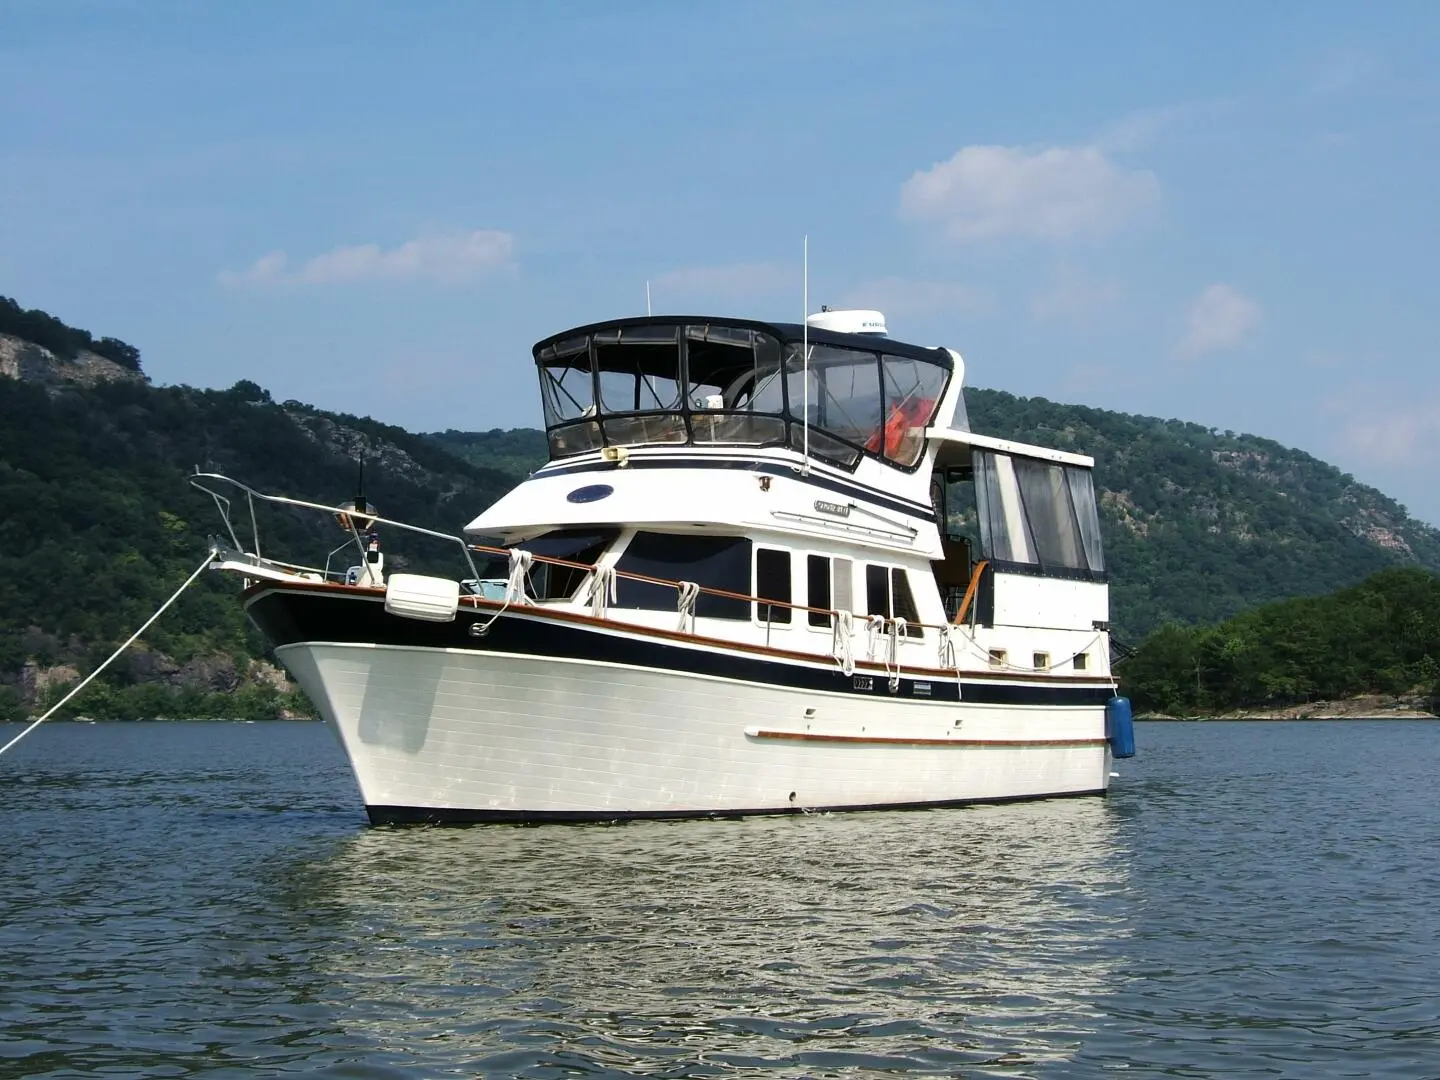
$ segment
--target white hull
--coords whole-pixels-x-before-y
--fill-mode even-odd
[[[993,801],[1104,792],[1111,763],[1102,706],[991,705],[857,696],[591,661],[472,650],[388,645],[303,642],[279,647],[277,654],[339,734],[373,820],[604,819],[638,816],[692,816]]]

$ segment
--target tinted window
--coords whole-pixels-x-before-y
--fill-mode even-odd
[[[749,596],[751,592],[751,542],[744,538],[638,532],[617,562],[617,570],[673,581],[691,581],[705,588],[721,589]],[[673,586],[637,581],[621,577],[617,580],[617,599],[613,606],[621,608],[674,611],[677,606],[677,589]],[[702,594],[696,599],[696,616],[748,620],[750,604],[745,600]]]
[[[889,569],[883,566],[867,565],[865,573],[867,600],[867,612],[872,615],[890,617]]]
[[[919,626],[920,618],[910,585],[906,571],[893,567],[891,571],[892,591],[892,617],[905,619],[907,623],[907,631],[910,636],[923,636],[923,629]]]
[[[828,557],[811,554],[807,560],[807,605],[812,608],[831,608],[830,576],[832,563]],[[831,617],[823,611],[810,611],[808,619],[810,626],[825,627],[830,625]]]
[[[760,598],[781,601],[787,604],[792,602],[791,554],[788,550],[756,549],[755,582],[755,595]],[[756,603],[756,617],[762,621],[790,624],[791,620],[791,608]]]

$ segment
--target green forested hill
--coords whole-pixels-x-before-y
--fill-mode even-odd
[[[1356,586],[1322,597],[1290,599],[1258,607],[1217,625],[1194,627],[1168,626],[1153,634],[1122,667],[1122,685],[1141,712],[1177,715],[1214,715],[1237,709],[1291,705],[1371,693],[1399,695],[1418,690],[1440,702],[1440,577],[1414,567],[1386,569]]]
[[[1195,424],[1125,414],[972,388],[966,397],[973,429],[987,434],[1094,456],[1107,561],[1111,573],[1112,621],[1119,637],[1133,641],[1168,623],[1214,622],[1270,600],[1326,593],[1355,583],[1388,566],[1411,564],[1440,570],[1440,531],[1410,518],[1400,504],[1312,456],[1259,437],[1218,432]],[[544,433],[523,429],[480,433],[449,432],[428,436],[471,462],[500,461],[519,475],[544,462]]]
[[[223,535],[222,519],[210,498],[190,488],[186,478],[196,467],[225,472],[260,489],[333,505],[355,494],[358,457],[364,456],[366,496],[384,515],[451,532],[511,486],[510,478],[454,458],[424,439],[370,420],[328,413],[293,402],[276,404],[256,385],[242,382],[229,391],[159,388],[132,381],[57,389],[0,377],[0,671],[0,713],[13,713],[34,694],[34,671],[65,665],[86,672],[153,611],[203,557],[209,534]],[[175,688],[233,690],[250,658],[262,655],[265,645],[243,620],[233,581],[206,574],[146,636],[149,647],[117,662],[113,686],[158,679]],[[321,517],[262,506],[258,514],[264,553],[314,565],[345,538],[339,528]],[[394,537],[388,541],[392,567],[448,557],[433,544]],[[243,502],[234,516],[242,538],[249,541]]]
[[[366,460],[366,495],[387,515],[452,533],[545,458],[544,435],[532,429],[416,435],[367,419],[329,413],[297,402],[274,403],[262,388],[244,381],[225,391],[150,386],[139,370],[139,351],[7,301],[0,331],[0,690],[0,715],[34,698],[41,674],[88,669],[149,614],[197,562],[220,522],[212,503],[185,482],[195,467],[223,471],[265,490],[332,504],[355,494],[357,459]],[[1440,571],[1440,531],[1410,519],[1397,503],[1310,456],[1267,440],[1173,422],[981,390],[967,391],[972,425],[984,433],[1089,453],[1096,458],[1112,593],[1112,622],[1120,638],[1135,640],[1166,624],[1214,622],[1267,601],[1333,592],[1388,567],[1410,565]],[[207,577],[149,634],[150,647],[119,664],[111,683],[233,690],[265,646],[244,624],[230,581]],[[321,518],[262,510],[264,552],[313,564],[344,537]],[[430,555],[415,542],[390,539],[391,566],[426,565]]]

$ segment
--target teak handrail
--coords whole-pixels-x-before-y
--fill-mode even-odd
[[[794,611],[823,614],[833,618],[842,613],[836,609],[818,608],[716,588],[697,585],[699,593],[761,605],[779,606]],[[681,582],[613,568],[616,577],[680,590]],[[598,568],[593,564],[578,563],[550,556],[532,555],[532,561],[592,573]],[[469,544],[469,550],[479,553],[508,556],[513,549],[475,544]],[[919,621],[907,624],[922,629],[946,630],[946,624],[927,624]]]
[[[958,609],[952,625],[959,626],[963,625],[969,608],[977,590],[984,571],[989,564],[988,560],[981,559],[976,564],[961,603]]]

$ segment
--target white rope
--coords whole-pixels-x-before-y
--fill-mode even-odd
[[[533,560],[533,554],[525,549],[513,548],[509,550],[509,571],[506,588],[502,604],[484,623],[474,623],[468,632],[475,636],[484,636],[503,613],[514,603],[523,605],[531,603],[525,588],[528,571]]]
[[[686,631],[686,623],[688,618],[690,625],[690,633],[694,633],[694,609],[700,589],[697,583],[689,581],[680,581],[678,585],[677,601],[678,623],[678,629],[681,633]]]
[[[533,554],[526,549],[515,548],[510,550],[509,572],[504,600],[507,607],[511,602],[523,605],[531,603],[526,591],[527,576],[533,560]]]
[[[1036,670],[1034,667],[1010,662],[1008,658],[997,660],[989,650],[979,645],[973,631],[968,635],[961,635],[970,649],[978,658],[985,659],[989,667],[1012,671],[1032,673]],[[1081,649],[1075,651],[1070,657],[1086,653],[1102,640],[1103,635],[1098,634]],[[1053,671],[1057,665],[1051,664],[1045,671]],[[1113,684],[1117,681],[1112,672],[1109,677]]]
[[[2,755],[81,692],[92,680],[102,672],[145,632],[174,601],[193,583],[212,561],[216,553],[213,547],[186,580],[132,635],[89,675],[47,711],[29,725],[0,749]]]
[[[609,603],[615,602],[618,597],[617,575],[614,566],[608,567],[597,567],[592,576],[589,596],[592,616],[598,619],[606,618]]]
[[[837,611],[834,617],[832,636],[832,655],[837,661],[842,671],[847,677],[853,675],[855,668],[853,649],[853,614],[848,611]]]
[[[877,647],[884,632],[886,620],[884,616],[871,614],[867,616],[866,630],[867,634],[867,660],[874,663],[877,658]]]
[[[899,644],[902,638],[908,640],[908,627],[905,619],[897,617],[890,621],[889,645],[886,668],[889,679],[889,688],[891,692],[897,692],[900,682],[900,671]]]
[[[957,690],[961,689],[963,682],[961,672],[960,650],[957,648],[953,634],[962,633],[961,629],[947,624],[941,631],[939,648],[940,654],[938,667],[953,669]]]
[[[952,635],[953,628],[948,624],[941,628],[937,637],[938,645],[937,666],[941,668],[953,668],[957,670],[959,665],[958,654]]]

